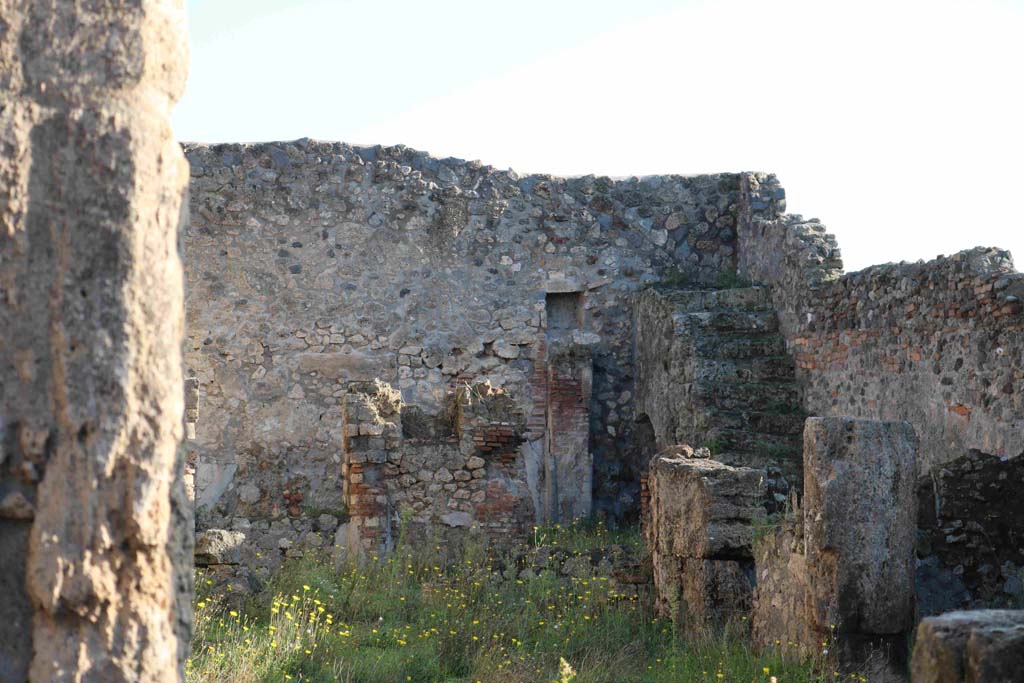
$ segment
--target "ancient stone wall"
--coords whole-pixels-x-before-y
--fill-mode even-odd
[[[999,494],[1021,476],[1012,461],[1024,453],[1024,333],[1024,275],[1014,271],[1008,252],[978,248],[928,262],[880,265],[844,275],[836,242],[819,221],[785,213],[784,193],[773,175],[753,174],[743,176],[742,216],[738,228],[738,275],[769,286],[788,349],[795,359],[806,411],[817,415],[841,414],[870,419],[911,421],[922,441],[918,470],[922,526],[918,583],[922,609],[928,614],[964,606],[1019,601],[1022,589],[1019,543],[1008,530],[1021,515],[1019,507]]]
[[[187,167],[167,121],[185,82],[184,9],[180,1],[70,3],[53,0],[0,0],[0,592],[0,681],[50,683],[69,681],[182,681],[191,625],[191,522],[184,492],[178,445],[183,433],[183,279],[177,244],[187,187]]]
[[[738,273],[753,282],[771,285],[781,329],[798,364],[797,378],[804,386],[807,412],[818,415],[843,414],[871,419],[911,421],[922,438],[920,473],[928,473],[939,465],[963,457],[971,448],[1002,457],[1018,457],[1024,450],[1020,436],[1024,426],[1024,274],[1015,272],[1008,252],[991,249],[975,249],[925,263],[883,265],[844,275],[835,240],[818,221],[784,213],[784,194],[773,175],[753,174],[743,176],[744,212],[738,230]]]
[[[919,612],[923,615],[935,615],[946,611],[979,605],[1008,607],[1024,605],[1024,501],[1018,493],[1024,489],[1024,458],[1002,458],[972,450],[961,458],[944,463],[918,482],[919,520],[918,554],[921,558],[918,571],[918,594]]]
[[[653,282],[668,279],[712,283],[733,269],[740,175],[631,179],[526,177],[452,159],[439,160],[405,148],[355,148],[347,145],[301,141],[288,144],[185,146],[192,168],[192,222],[185,237],[188,290],[188,366],[200,383],[200,416],[190,454],[196,465],[196,500],[200,526],[242,530],[255,542],[253,560],[276,562],[285,546],[325,546],[347,514],[343,476],[343,404],[354,385],[379,380],[401,393],[401,430],[442,424],[461,387],[487,381],[515,403],[525,422],[514,455],[527,487],[517,487],[516,518],[526,509],[541,521],[586,514],[593,507],[618,516],[637,508],[639,455],[633,436],[634,375],[632,313],[635,292]],[[404,435],[396,448],[403,450],[419,437]]]

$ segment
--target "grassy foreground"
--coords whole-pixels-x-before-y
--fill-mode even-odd
[[[681,641],[668,622],[654,618],[648,589],[618,594],[606,577],[568,578],[549,572],[505,572],[480,548],[468,548],[456,561],[437,547],[335,566],[307,559],[287,563],[272,579],[267,591],[232,610],[224,595],[214,595],[202,573],[197,576],[196,630],[187,678],[193,683],[245,683],[291,681],[363,683],[541,683],[554,682],[597,683],[708,681],[712,683],[795,683],[837,680],[834,673],[815,663],[797,664],[773,655],[755,656],[740,637],[725,635],[699,643]],[[587,530],[553,529],[535,534],[534,544],[555,544],[576,553],[611,543],[639,544],[637,532],[614,537],[601,527]]]

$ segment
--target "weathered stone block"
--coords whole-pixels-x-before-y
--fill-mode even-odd
[[[197,534],[194,552],[195,564],[199,566],[220,565],[236,565],[241,563],[241,551],[246,539],[245,534],[239,531],[230,531],[222,529],[209,529],[201,533]]]
[[[650,478],[652,528],[664,552],[680,557],[718,559],[750,559],[754,522],[764,517],[764,509],[761,504],[761,489],[762,471],[746,468],[735,468],[709,459],[656,457],[652,463]]]
[[[1024,610],[980,610],[951,612],[940,616],[924,619],[918,627],[912,663],[913,683],[1012,683],[1024,679]]]
[[[658,611],[682,624],[687,630],[699,632],[715,626],[749,609],[753,582],[752,542],[754,522],[764,517],[760,494],[762,474],[755,470],[731,467],[710,459],[676,457],[655,457],[652,463],[648,482],[650,501],[645,531],[652,556]]]
[[[842,417],[808,418],[804,434],[805,497],[804,502],[805,536],[813,627],[820,632],[876,634],[898,634],[908,631],[914,624],[914,544],[916,529],[915,467],[918,441],[912,426],[905,422],[879,422]]]
[[[756,544],[757,583],[751,629],[755,643],[762,647],[780,645],[804,656],[817,655],[826,649],[840,670],[868,673],[870,681],[904,680],[906,668],[906,635],[914,621],[915,464],[917,441],[911,425],[839,418],[809,418],[804,431],[804,506]]]
[[[0,357],[0,422],[5,455],[0,474],[0,548],[5,608],[0,611],[0,680],[58,683],[82,680],[168,682],[183,680],[191,625],[191,517],[183,480],[184,389],[181,351],[184,330],[183,281],[177,234],[183,222],[188,169],[169,125],[170,110],[184,87],[187,61],[181,0],[153,0],[139,3],[0,0]]]

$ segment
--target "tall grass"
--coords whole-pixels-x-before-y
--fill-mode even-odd
[[[441,547],[403,551],[337,567],[310,558],[289,562],[273,577],[266,592],[232,610],[224,595],[211,594],[202,574],[196,605],[196,631],[187,679],[195,683],[246,683],[287,681],[369,683],[431,682],[468,683],[545,683],[571,680],[575,683],[652,683],[688,681],[766,683],[834,681],[834,674],[818,665],[787,662],[776,655],[756,656],[739,636],[725,634],[699,642],[682,642],[670,624],[653,617],[649,590],[619,591],[608,577],[566,578],[546,570],[517,575],[478,550],[469,549],[459,561],[441,561]],[[608,532],[598,529],[590,537],[563,530],[536,530],[535,544],[555,539],[583,554],[597,541],[609,542]]]

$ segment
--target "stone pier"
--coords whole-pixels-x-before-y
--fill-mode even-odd
[[[706,458],[693,458],[693,449],[681,445],[653,459],[649,476],[650,512],[645,524],[645,535],[652,554],[658,611],[691,634],[702,634],[733,620],[738,621],[748,613],[753,589],[754,567],[751,549],[755,523],[763,519],[765,512],[762,506],[762,472],[749,468],[735,468]]]
[[[178,251],[178,232],[184,221],[188,169],[169,125],[170,110],[184,88],[186,68],[183,3],[178,0],[67,2],[60,0],[0,0],[0,592],[0,682],[170,682],[182,680],[191,626],[191,531],[178,446],[183,434],[183,273]]]
[[[979,610],[952,612],[923,620],[918,627],[912,666],[913,683],[1011,683],[1024,678],[1024,610]]]
[[[906,637],[915,624],[914,543],[916,528],[915,468],[918,440],[909,422],[879,422],[841,417],[807,419],[804,434],[804,509],[757,545],[758,585],[754,597],[753,629],[755,640],[762,646],[794,641],[803,656],[816,655],[827,649],[843,668],[859,670],[866,666],[878,680],[898,679],[906,664]]]

